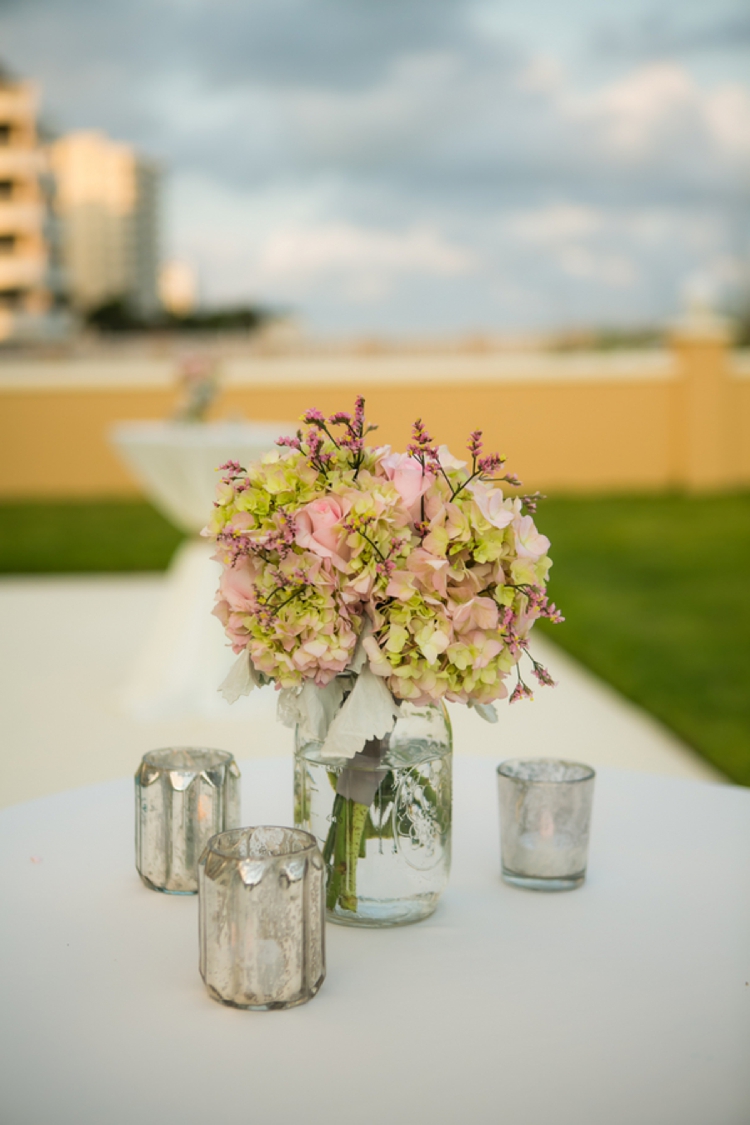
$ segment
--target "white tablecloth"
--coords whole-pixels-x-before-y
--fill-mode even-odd
[[[283,434],[294,434],[298,424],[278,422],[247,422],[239,421],[187,423],[163,421],[119,422],[112,430],[112,440],[119,453],[156,507],[174,524],[189,534],[197,534],[205,525],[211,512],[219,478],[218,467],[229,459],[239,460],[244,466],[276,448],[276,439]]]
[[[216,690],[233,663],[219,624],[210,616],[221,568],[209,558],[216,548],[203,540],[183,542],[170,566],[162,606],[138,659],[120,693],[121,704],[135,717],[147,720],[184,717],[207,718],[220,714],[221,702]],[[275,449],[278,435],[295,433],[296,424],[279,422],[217,422],[183,423],[164,421],[121,422],[112,428],[112,442],[152,502],[176,526],[195,537],[209,520],[220,475],[216,469],[230,458],[246,465]]]
[[[327,926],[328,978],[312,1003],[284,1013],[248,1013],[225,1008],[207,998],[197,969],[197,900],[149,893],[134,873],[132,780],[69,792],[8,809],[0,815],[2,866],[0,1117],[4,1125],[158,1125],[231,1121],[283,1125],[295,1122],[394,1125],[747,1125],[750,1115],[750,791],[603,769],[597,781],[589,879],[580,891],[550,896],[508,887],[500,881],[494,767],[489,759],[458,759],[456,775],[453,878],[435,916],[417,926],[378,932]],[[291,762],[265,759],[244,763],[244,823],[290,822]]]

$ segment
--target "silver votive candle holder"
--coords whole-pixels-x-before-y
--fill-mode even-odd
[[[231,753],[209,748],[177,747],[150,751],[144,756],[135,776],[136,824],[136,867],[145,885],[154,890],[174,894],[196,894],[198,889],[197,865],[202,851],[211,836],[240,824],[239,770]]]
[[[325,889],[324,864],[314,836],[298,828],[260,826],[233,830],[214,836],[207,844],[199,862],[199,911],[200,971],[210,996],[223,1004],[243,1009],[262,1010],[286,1009],[305,1003],[317,993],[325,977]]]
[[[513,885],[540,891],[560,891],[574,889],[584,882],[587,864],[595,772],[589,765],[554,759],[513,759],[501,763],[497,768],[500,811],[501,865],[503,879]]]

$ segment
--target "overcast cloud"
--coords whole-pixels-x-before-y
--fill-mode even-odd
[[[317,330],[438,331],[551,327],[563,324],[629,324],[660,321],[677,312],[685,284],[699,284],[725,296],[743,284],[747,263],[750,168],[750,15],[737,0],[633,1],[616,9],[605,0],[533,0],[514,6],[498,0],[131,0],[0,0],[0,50],[6,63],[42,83],[46,116],[58,130],[99,128],[157,158],[168,171],[164,205],[166,251],[197,266],[208,302],[251,299],[294,308]]]

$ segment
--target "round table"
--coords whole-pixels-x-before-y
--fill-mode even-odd
[[[205,422],[137,421],[118,423],[111,431],[111,441],[150,500],[173,524],[192,537],[179,546],[170,566],[161,606],[141,653],[120,693],[120,702],[131,715],[147,721],[182,717],[209,718],[221,715],[224,705],[217,692],[234,659],[219,623],[210,615],[222,568],[212,559],[216,546],[196,537],[210,517],[219,479],[218,467],[232,457],[246,466],[276,448],[277,436],[296,432],[295,423],[228,421]]]
[[[750,791],[737,788],[602,769],[597,780],[589,879],[577,892],[547,895],[512,888],[500,882],[494,767],[488,759],[456,758],[454,868],[449,888],[433,918],[416,926],[379,932],[327,926],[328,977],[314,1001],[288,1012],[252,1013],[225,1008],[208,998],[197,970],[197,899],[163,896],[144,889],[134,870],[132,779],[81,789],[7,809],[0,816],[2,843],[2,1040],[0,1098],[2,1125],[161,1125],[231,1121],[284,1125],[292,1122],[373,1125],[467,1122],[475,1125],[746,1125],[750,1118]],[[244,823],[290,823],[292,766],[289,760],[257,759],[242,764]]]
[[[296,433],[297,424],[278,422],[249,422],[241,421],[187,422],[147,420],[117,423],[111,430],[111,439],[118,452],[153,504],[176,526],[188,534],[198,534],[205,525],[211,512],[219,478],[218,467],[229,459],[239,460],[244,466],[276,448],[278,435]]]

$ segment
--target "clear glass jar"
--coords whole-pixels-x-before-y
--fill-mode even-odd
[[[452,789],[452,734],[447,712],[442,705],[415,706],[405,701],[391,733],[383,739],[372,739],[354,759],[323,759],[321,742],[301,743],[297,733],[295,763],[295,824],[316,836],[326,867],[326,908],[329,921],[348,925],[372,927],[405,925],[432,915],[448,880],[451,856]]]
[[[200,971],[210,996],[223,1004],[243,1009],[266,1010],[290,1008],[306,1002],[317,993],[325,977],[324,875],[321,855],[311,834],[286,827],[261,826],[231,830],[211,837],[199,861],[199,919]]]

